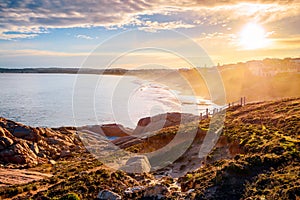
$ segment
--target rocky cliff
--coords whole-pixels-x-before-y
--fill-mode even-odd
[[[64,157],[72,156],[72,153],[81,151],[85,150],[80,140],[76,134],[76,129],[71,127],[53,128],[35,128],[24,125],[4,118],[0,118],[0,162],[5,163],[3,164],[9,163],[21,165],[27,165],[31,166],[36,165],[40,163],[46,163],[59,158]]]

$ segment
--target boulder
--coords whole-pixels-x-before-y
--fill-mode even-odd
[[[13,133],[12,134],[16,137],[20,138],[24,138],[24,137],[29,135],[31,133],[31,129],[25,126],[16,126],[14,129]]]
[[[40,140],[41,140],[41,136],[39,135],[39,131],[35,129],[33,129],[29,134],[24,137],[25,141],[26,140],[37,142]]]
[[[97,198],[97,199],[102,200],[120,200],[122,199],[121,196],[116,193],[109,190],[102,190],[98,193]]]
[[[125,166],[122,166],[120,169],[128,173],[139,173],[150,172],[151,168],[150,162],[149,161],[147,157],[143,155],[138,155],[140,156],[135,156],[128,159]]]

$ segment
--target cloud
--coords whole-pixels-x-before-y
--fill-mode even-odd
[[[93,38],[89,36],[85,35],[77,35],[74,37],[82,39],[92,40]]]
[[[266,22],[289,16],[299,16],[299,5],[298,1],[284,0],[249,0],[245,1],[229,0],[172,0],[168,1],[158,0],[125,0],[121,1],[117,0],[87,0],[83,1],[79,0],[45,0],[41,1],[37,0],[9,0],[0,2],[0,39],[5,39],[34,37],[39,34],[44,33],[53,28],[89,27],[100,26],[108,28],[121,27],[128,25],[133,25],[149,31],[159,30],[161,26],[167,29],[186,28],[192,28],[201,21],[201,23],[214,25],[228,23],[229,20],[238,20],[241,16],[245,16]],[[169,21],[161,22],[154,20],[137,20],[139,16],[158,14],[166,16],[171,15],[178,16],[178,19]],[[179,16],[183,16],[185,13],[184,20],[180,19]],[[8,32],[16,32],[12,35]],[[203,20],[199,18],[207,18]]]
[[[0,57],[3,58],[11,57],[28,56],[44,56],[63,57],[68,57],[73,56],[71,57],[80,56],[87,56],[90,54],[88,53],[74,53],[66,52],[48,51],[44,50],[28,49],[24,49],[20,50],[0,50]]]
[[[151,32],[155,32],[159,30],[166,30],[182,28],[192,28],[196,26],[192,24],[186,24],[181,21],[162,22],[152,21],[144,21],[146,22],[141,22],[141,27],[138,29]]]

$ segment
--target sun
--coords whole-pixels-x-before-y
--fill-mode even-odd
[[[266,33],[264,29],[261,25],[254,23],[249,23],[245,25],[240,33],[240,45],[245,49],[251,50],[256,49],[258,49],[266,46],[267,44],[267,42]]]

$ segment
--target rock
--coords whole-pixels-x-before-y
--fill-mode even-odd
[[[130,194],[139,193],[143,191],[144,189],[144,187],[142,186],[134,186],[136,187],[128,188],[123,192],[126,194]]]
[[[12,145],[13,144],[13,140],[5,136],[1,136],[3,137],[0,137],[0,142],[3,142],[1,143],[0,144],[2,145],[6,145],[3,147],[7,147]]]
[[[104,124],[106,125],[101,125],[85,126],[78,128],[78,131],[82,131],[87,130],[96,133],[100,133],[98,134],[104,135],[108,137],[122,137],[127,136],[132,133],[132,129],[126,128],[123,126],[119,124]]]
[[[61,147],[68,147],[72,145],[73,144],[63,139],[61,139],[56,136],[52,138],[45,138],[46,142],[50,145],[59,145]]]
[[[17,126],[16,128],[15,126],[13,133],[12,133],[15,137],[22,138],[29,135],[31,131],[31,129],[27,127],[23,126]]]
[[[6,136],[10,135],[9,131],[4,128],[3,129],[0,125],[0,136]]]
[[[145,198],[160,199],[164,198],[167,194],[169,192],[167,187],[163,185],[159,184],[153,186],[151,186],[145,189],[144,196]]]
[[[120,200],[122,199],[121,196],[116,193],[109,190],[102,190],[98,193],[97,198],[97,199],[102,200]]]
[[[139,134],[161,130],[163,128],[178,125],[189,122],[200,119],[196,116],[191,114],[187,114],[183,113],[174,112],[172,113],[161,114],[151,117],[149,117],[143,118],[139,120],[136,128],[133,133],[134,134]]]
[[[71,152],[68,150],[63,150],[62,152],[61,150],[60,157],[64,158],[62,157],[68,157],[72,156]]]
[[[72,152],[84,151],[83,145],[76,134],[75,128],[71,127],[56,128],[35,128],[31,127],[5,119],[0,117],[0,162],[6,163],[19,164],[21,165],[26,164],[32,166],[38,163],[38,162],[43,163],[50,159],[57,159],[61,157],[65,157],[72,156]]]
[[[36,155],[41,158],[46,158],[47,156],[43,153],[40,152]]]
[[[49,163],[53,165],[57,164],[55,163],[57,162],[53,160],[49,160]]]
[[[37,157],[29,147],[26,142],[22,141],[19,141],[19,143],[17,143],[6,149],[1,151],[0,154],[0,159],[4,161],[9,163],[20,164],[32,164],[34,165],[38,163],[37,161]]]
[[[38,155],[39,153],[39,149],[37,143],[33,143],[30,147],[33,152]]]
[[[147,117],[140,119],[138,122],[137,126],[141,126],[144,127],[151,123],[151,117]]]
[[[24,137],[24,139],[31,141],[38,142],[40,139],[41,141],[41,136],[39,135],[39,131],[38,131],[34,129],[29,133],[29,134]]]
[[[147,157],[142,155],[137,156],[133,157],[132,157],[127,160],[126,165],[120,168],[122,170],[129,173],[139,173],[150,172],[151,168],[151,166],[149,161]]]

